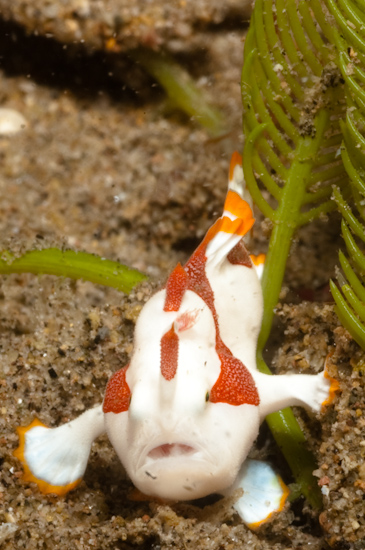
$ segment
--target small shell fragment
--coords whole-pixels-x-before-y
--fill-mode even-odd
[[[7,135],[12,135],[17,133],[21,131],[26,128],[28,124],[26,120],[22,114],[17,111],[13,109],[7,108],[0,108],[0,135],[4,136]]]

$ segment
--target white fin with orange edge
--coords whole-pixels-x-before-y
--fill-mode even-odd
[[[278,376],[267,375],[258,371],[253,372],[253,376],[260,396],[260,405],[259,405],[261,420],[271,413],[287,407],[296,406],[304,407],[311,410],[316,413],[320,413],[324,407],[330,404],[333,400],[337,391],[339,390],[339,385],[337,381],[329,376],[326,369],[316,375],[296,374],[285,374]]]
[[[19,446],[13,453],[22,463],[24,470],[23,480],[37,483],[42,493],[47,494],[51,493],[61,495],[65,494],[78,485],[85,471],[92,443],[96,437],[104,433],[104,418],[101,405],[86,412],[76,419],[57,428],[49,429],[38,420],[34,420],[29,426],[18,428],[20,442]]]
[[[322,409],[326,407],[332,403],[335,398],[336,394],[340,391],[340,385],[338,381],[334,378],[330,376],[328,372],[331,361],[331,358],[334,352],[331,352],[326,355],[324,370],[323,373],[324,378],[328,381],[329,387],[328,395],[322,403]]]
[[[264,462],[255,460],[247,459],[243,464],[234,484],[230,489],[225,491],[224,494],[228,495],[238,488],[242,488],[244,493],[234,505],[234,507],[242,519],[251,529],[255,529],[271,519],[274,514],[283,510],[286,500],[289,494],[289,490],[280,477],[276,473],[270,465]]]
[[[250,230],[254,223],[251,198],[245,188],[242,167],[242,158],[236,151],[232,156],[230,166],[228,190],[224,206],[224,210],[222,215],[209,230],[204,240],[207,242],[206,254],[208,261],[217,264],[221,263],[238,243]]]

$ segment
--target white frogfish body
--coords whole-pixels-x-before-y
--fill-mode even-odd
[[[229,186],[223,214],[208,231],[201,244],[183,268],[179,263],[169,277],[164,288],[155,294],[143,308],[135,327],[134,350],[130,363],[112,376],[107,386],[103,405],[90,410],[71,422],[55,429],[48,429],[36,419],[30,426],[18,429],[21,441],[15,454],[23,462],[26,480],[37,482],[42,491],[63,494],[75,487],[83,476],[93,440],[105,431],[134,485],[146,495],[172,500],[191,500],[213,493],[224,494],[241,486],[245,493],[234,505],[244,521],[251,526],[257,526],[283,507],[288,491],[270,466],[246,458],[258,434],[259,426],[265,415],[290,405],[303,405],[318,411],[334,389],[332,381],[323,373],[315,376],[303,375],[268,376],[257,371],[255,356],[263,309],[262,294],[256,267],[242,241],[254,222],[243,178],[241,157],[236,152],[231,159]]]

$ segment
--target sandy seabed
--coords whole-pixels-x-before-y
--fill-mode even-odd
[[[253,534],[233,511],[231,499],[208,498],[196,503],[165,504],[135,500],[132,487],[106,437],[95,442],[85,476],[79,487],[64,498],[41,495],[35,486],[22,483],[20,465],[11,454],[18,441],[15,429],[37,417],[50,426],[57,426],[100,402],[109,376],[127,363],[133,348],[133,327],[141,307],[178,261],[186,260],[222,208],[231,151],[242,148],[239,80],[245,31],[237,2],[185,2],[178,8],[162,6],[160,0],[150,3],[146,13],[141,2],[99,1],[41,2],[0,0],[1,107],[14,109],[25,117],[27,127],[17,134],[0,136],[0,246],[19,254],[27,250],[56,246],[88,251],[146,271],[151,279],[126,296],[109,288],[50,276],[14,275],[1,277],[0,304],[0,543],[2,549],[95,549],[298,550],[363,550],[365,546],[365,446],[364,355],[338,322],[326,285],[337,261],[339,222],[336,216],[301,230],[294,244],[270,350],[271,363],[277,373],[290,371],[312,373],[320,371],[327,353],[332,350],[331,372],[341,383],[341,393],[325,413],[315,418],[302,411],[295,410],[319,463],[315,474],[325,493],[323,511],[313,511],[301,498],[290,505],[270,523]],[[178,57],[206,95],[224,112],[229,135],[215,141],[193,121],[171,109],[162,90],[127,58],[129,47],[158,45]],[[288,484],[293,481],[265,425],[251,456],[272,460]],[[265,251],[267,227],[258,212],[252,243],[254,252]],[[117,36],[120,51],[108,51],[112,34]]]

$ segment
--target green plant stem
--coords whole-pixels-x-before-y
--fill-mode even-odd
[[[307,499],[313,508],[318,509],[322,508],[322,496],[316,480],[313,476],[313,471],[318,467],[312,454],[308,449],[306,439],[291,409],[286,408],[266,416],[266,421],[275,440],[289,465],[297,484],[299,485],[301,492]]]
[[[207,129],[212,136],[217,137],[227,132],[223,115],[218,109],[211,106],[188,73],[168,55],[141,48],[130,53],[130,55],[137,63],[141,64],[148,73],[156,79],[165,90],[173,104],[179,108]]]
[[[81,279],[106,286],[109,286],[126,293],[130,292],[132,288],[142,281],[147,279],[147,276],[137,270],[133,269],[114,261],[104,259],[89,253],[67,250],[63,251],[56,248],[51,248],[47,249],[30,251],[18,258],[8,251],[2,251],[0,259],[0,274],[25,273],[32,273],[38,275],[47,274],[66,277],[74,279]]]
[[[294,232],[301,223],[301,208],[305,194],[306,182],[311,173],[316,155],[320,149],[329,118],[329,113],[323,109],[317,116],[314,122],[316,133],[314,138],[308,136],[301,138],[295,151],[295,157],[288,171],[288,175],[282,193],[280,202],[272,217],[273,227],[262,280],[264,299],[264,317],[258,343],[258,352],[262,354],[262,351],[270,333],[276,306],[278,302],[283,280],[287,260]]]

